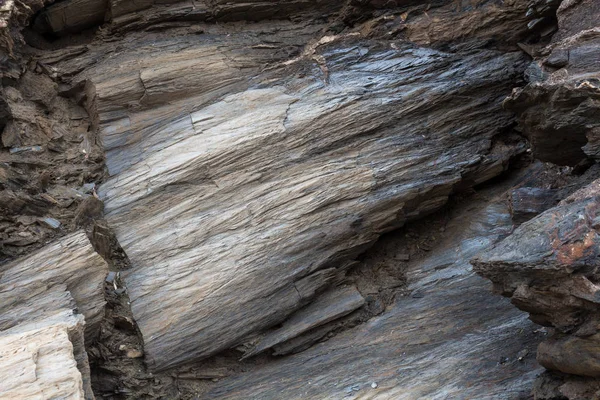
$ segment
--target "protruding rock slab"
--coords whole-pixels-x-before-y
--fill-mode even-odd
[[[99,324],[104,315],[104,279],[108,271],[108,265],[94,250],[84,231],[79,231],[64,237],[28,256],[0,266],[0,330],[6,330],[19,324],[34,321],[54,313],[57,309],[64,308],[76,309],[86,318],[86,334],[90,338],[95,335]]]
[[[568,329],[583,322],[585,315],[582,310],[596,307],[588,302],[595,299],[594,285],[585,285],[579,281],[595,280],[600,266],[600,236],[596,229],[600,215],[600,196],[587,199],[555,207],[517,228],[513,234],[490,250],[473,260],[473,264],[479,273],[492,280],[499,291],[513,299],[513,303],[532,314],[532,319],[543,325]]]
[[[473,260],[473,264],[478,272],[493,281],[496,289],[511,299],[512,303],[529,314],[533,322],[556,328],[556,332],[539,346],[537,357],[539,362],[548,369],[564,373],[595,378],[600,378],[600,363],[597,355],[600,344],[600,260],[600,182],[596,181],[567,198],[558,205],[522,225],[512,234],[493,248]],[[589,381],[582,386],[583,390],[597,384]],[[572,393],[566,398],[582,398]]]
[[[97,336],[99,324],[104,316],[104,280],[108,271],[108,265],[94,250],[85,233],[81,231],[66,236],[28,256],[10,263],[0,266],[0,382],[0,397],[10,399],[50,398],[79,399],[94,399],[91,388],[89,367],[85,347],[85,338],[92,339]]]
[[[83,335],[84,327],[84,319],[82,315],[74,315],[71,310],[61,310],[33,323],[23,324],[0,333],[0,398],[14,400],[45,399],[83,399],[90,400],[94,399],[90,384],[89,368],[85,352]]]
[[[280,329],[268,334],[250,351],[244,354],[244,358],[251,357],[277,345],[283,343],[308,331],[348,314],[362,306],[365,300],[355,287],[351,286],[344,287],[332,290],[319,297],[307,307],[295,313],[291,318],[286,321]]]
[[[104,22],[105,15],[108,10],[109,0],[67,0],[51,5],[42,11],[36,18],[34,22],[34,27],[39,31],[43,33],[50,33],[62,35],[72,32],[79,32],[85,29],[99,25]]]
[[[559,30],[548,47],[542,50],[532,65],[540,74],[524,88],[516,89],[506,102],[507,108],[515,111],[519,116],[519,128],[530,138],[534,156],[542,160],[564,165],[575,165],[586,156],[600,160],[600,59],[598,55],[600,51],[600,4],[595,0],[569,1],[564,0],[558,10]]]

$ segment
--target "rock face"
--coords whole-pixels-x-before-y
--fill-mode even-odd
[[[144,337],[146,359],[156,371],[197,360],[242,343],[252,335],[281,322],[346,272],[347,263],[385,232],[439,208],[455,190],[480,183],[503,172],[510,158],[524,150],[522,144],[505,135],[513,121],[512,114],[500,110],[500,103],[524,69],[523,54],[485,49],[485,27],[493,35],[493,23],[460,32],[471,44],[464,49],[441,50],[378,37],[378,32],[351,31],[340,35],[323,34],[323,23],[267,22],[247,25],[240,31],[199,24],[174,33],[125,34],[115,55],[108,52],[115,44],[98,42],[74,58],[63,51],[43,55],[40,62],[51,65],[71,86],[87,85],[88,107],[97,124],[107,152],[107,163],[111,176],[98,191],[106,206],[106,216],[133,265],[124,275],[134,316]],[[459,15],[471,22],[474,14],[512,15],[525,9],[520,3],[502,7],[492,3]],[[435,38],[436,27],[419,28],[425,16],[417,11],[414,22],[398,20],[397,28],[414,36],[416,44],[424,40],[418,29],[428,29]],[[439,10],[440,24],[447,24],[446,10]],[[496,23],[511,32],[500,18]],[[177,5],[162,8],[168,13]]]
[[[108,271],[108,265],[93,249],[84,232],[78,232],[66,236],[30,255],[0,267],[0,374],[3,384],[0,388],[0,398],[54,398],[93,399],[88,361],[84,345],[86,340],[91,341],[98,336],[99,325],[104,315],[104,279]]]
[[[573,91],[566,100],[552,95],[554,78],[543,67],[528,66],[527,57],[519,50],[554,31],[556,1],[407,2],[294,0],[290,1],[67,0],[58,2],[40,0],[29,5],[11,2],[1,15],[0,43],[7,56],[0,107],[4,164],[0,164],[0,208],[8,210],[0,230],[4,246],[23,247],[23,254],[52,235],[42,232],[27,244],[19,241],[33,235],[11,229],[16,221],[25,226],[44,223],[51,228],[89,224],[105,212],[106,226],[93,228],[94,236],[103,236],[102,253],[111,253],[109,225],[132,263],[122,274],[134,319],[119,320],[131,331],[140,330],[144,346],[123,344],[123,353],[132,360],[143,356],[152,374],[193,363],[233,348],[245,348],[245,357],[294,352],[323,337],[326,325],[370,304],[348,275],[358,256],[383,234],[440,209],[452,195],[498,176],[527,146],[514,132],[514,109],[538,156],[572,124],[578,130],[556,162],[575,164],[583,157],[580,148],[588,137],[587,154],[593,155],[595,81],[580,71],[595,63],[586,44],[595,32],[555,38],[546,65],[563,66],[565,46],[575,46]],[[536,370],[527,349],[537,340],[525,318],[499,298],[487,301],[485,281],[473,275],[466,260],[512,231],[507,206],[494,201],[490,206],[464,211],[442,249],[411,264],[408,280],[415,296],[396,301],[392,311],[331,343],[226,382],[207,397],[275,397],[284,389],[291,398],[339,397],[370,388],[374,397],[410,398],[487,395],[492,398],[523,395]],[[69,378],[50,376],[39,387],[58,381],[70,382],[55,396],[91,397],[82,343],[80,310],[86,321],[86,339],[95,335],[103,311],[102,280],[107,268],[81,232],[63,237],[28,258],[0,267],[0,293],[8,293],[0,322],[6,324],[7,346],[18,347],[24,339],[36,344],[30,351],[44,352],[51,337]],[[555,235],[563,252],[586,255],[579,269],[562,271],[570,286],[558,296],[579,299],[559,313],[536,312],[535,318],[547,324],[578,324],[579,308],[596,298],[593,277],[587,275],[595,238],[572,251],[570,235]],[[542,365],[556,369],[569,347],[594,348],[569,339],[563,347],[553,346]],[[554,202],[513,202],[513,208],[528,218]],[[546,99],[557,115],[550,129],[535,108]],[[105,151],[107,172],[96,196],[94,182],[99,181],[100,143]],[[525,72],[533,82],[500,105]],[[559,20],[563,32],[575,7],[564,3]],[[44,50],[27,47],[15,31],[33,18],[23,37]],[[26,323],[43,317],[53,322],[31,332]],[[564,220],[558,229],[578,230],[579,220]],[[319,383],[307,389],[298,386],[314,375]],[[565,260],[562,252],[552,259],[552,272]],[[472,365],[484,366],[498,381],[492,381]],[[527,329],[526,346],[512,332]],[[42,216],[50,204],[66,211]],[[102,29],[79,36],[70,36],[102,24]],[[584,94],[575,116],[570,108]],[[440,357],[448,357],[452,361],[436,368]],[[546,133],[559,133],[540,145]],[[24,382],[18,381],[9,388],[19,391]],[[264,385],[276,376],[278,385]],[[75,163],[76,173],[63,167]],[[554,250],[554,235],[546,240]],[[54,173],[38,171],[39,164]],[[402,351],[389,343],[403,343]],[[511,369],[502,367],[511,358]]]
[[[568,198],[560,204],[521,226],[506,239],[473,261],[476,271],[492,280],[497,291],[510,298],[513,304],[530,314],[532,320],[541,325],[556,328],[556,332],[539,346],[537,356],[539,362],[549,370],[588,377],[600,377],[600,370],[597,358],[600,296],[598,253],[600,238],[597,232],[600,206],[600,182],[596,181],[588,187]],[[539,394],[538,398],[548,398]]]
[[[0,330],[8,329],[22,322],[33,320],[44,315],[45,311],[52,311],[59,303],[77,310],[85,317],[88,331],[91,339],[103,317],[104,303],[103,283],[108,270],[107,264],[94,250],[84,232],[80,231],[62,238],[27,257],[0,266]]]
[[[542,335],[534,332],[537,327],[503,298],[490,296],[489,284],[472,271],[468,260],[482,250],[509,234],[513,227],[508,207],[503,199],[511,184],[480,191],[476,199],[464,200],[446,213],[444,233],[435,232],[439,238],[433,249],[422,256],[413,256],[406,266],[409,296],[398,296],[385,312],[364,324],[298,354],[283,358],[222,381],[204,397],[212,399],[279,398],[283,392],[290,399],[354,398],[392,399],[464,399],[468,398],[509,399],[529,398],[531,382],[541,371],[533,356],[535,346]],[[396,251],[406,251],[407,232],[401,229],[397,236],[392,234],[381,244],[391,251],[381,262],[392,264]],[[423,224],[437,226],[437,218],[425,219]]]
[[[83,339],[83,329],[84,323],[82,315],[73,315],[71,311],[66,311],[28,325],[24,325],[0,332],[0,378],[3,384],[0,388],[0,397],[8,399],[48,399],[52,398],[71,399],[94,399],[90,384],[89,373]]]
[[[516,89],[505,103],[506,108],[513,110],[519,115],[519,123],[521,130],[530,138],[535,158],[564,165],[574,165],[586,156],[598,159],[599,155],[600,125],[600,60],[598,56],[600,45],[600,28],[597,23],[600,12],[600,5],[596,0],[563,1],[558,11],[559,30],[554,36],[550,45],[538,51],[538,56],[529,68],[538,72],[529,85],[522,89]]]
[[[598,360],[599,295],[598,250],[600,246],[598,232],[600,217],[597,212],[600,202],[599,181],[595,182],[523,225],[504,241],[473,261],[478,272],[491,279],[499,292],[511,298],[512,303],[530,314],[530,318],[535,322],[555,329],[551,337],[539,346],[537,356],[539,362],[549,370],[557,372],[541,377],[536,388],[536,399],[561,398],[591,398],[600,394],[597,380],[600,376]],[[571,165],[581,161],[586,156],[597,160],[598,134],[600,127],[600,26],[600,4],[596,1],[563,1],[558,11],[559,29],[549,46],[538,51],[533,67],[538,68],[538,78],[522,89],[517,89],[505,103],[506,107],[519,113],[519,126],[531,140],[534,155],[541,159]],[[550,195],[544,201],[553,201]]]
[[[154,370],[162,370],[207,357],[245,342],[258,333],[281,322],[344,276],[351,260],[386,232],[440,208],[451,194],[490,179],[505,170],[510,159],[524,150],[524,143],[510,134],[514,115],[500,109],[500,103],[519,80],[527,63],[515,44],[528,36],[526,1],[501,3],[490,1],[467,7],[436,1],[432,9],[416,3],[402,5],[392,14],[374,17],[381,4],[334,6],[334,2],[295,1],[287,3],[222,1],[212,2],[140,2],[73,0],[52,4],[37,15],[32,30],[57,36],[84,29],[103,19],[111,21],[92,44],[39,52],[34,61],[54,74],[64,92],[83,91],[92,123],[103,143],[110,176],[99,190],[108,220],[133,265],[124,275],[133,313],[143,335],[147,362]],[[221,23],[244,20],[246,24],[213,24],[214,19]]]

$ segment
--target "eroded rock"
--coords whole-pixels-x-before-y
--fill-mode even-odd
[[[548,47],[541,50],[533,64],[543,73],[540,78],[521,89],[516,89],[506,101],[505,106],[519,115],[519,127],[531,142],[534,156],[542,160],[564,165],[575,165],[586,156],[598,159],[598,141],[600,137],[600,59],[598,55],[600,47],[600,28],[597,22],[600,15],[600,5],[594,0],[583,1],[563,1],[558,11],[559,30]]]

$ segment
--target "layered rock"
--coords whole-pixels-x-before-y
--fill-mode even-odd
[[[476,196],[465,198],[448,209],[422,221],[422,232],[418,223],[387,236],[373,249],[377,262],[406,271],[408,295],[398,295],[382,314],[355,328],[342,333],[301,353],[271,361],[221,381],[203,397],[211,399],[278,398],[283,392],[288,399],[354,398],[393,399],[479,398],[494,399],[530,399],[532,382],[541,371],[534,358],[535,347],[544,334],[504,298],[490,296],[489,282],[473,273],[469,263],[470,258],[509,234],[514,227],[504,198],[510,186],[521,183],[522,179],[513,179],[503,185],[480,190]],[[435,235],[436,240],[430,251],[410,252],[411,232]],[[398,253],[412,254],[409,261],[398,266]],[[365,273],[372,273],[375,266],[368,264],[363,266]],[[528,170],[525,176],[535,175],[535,171]],[[370,292],[362,286],[363,294]],[[439,230],[441,220],[444,232]]]
[[[565,398],[573,399],[598,397],[598,383],[597,338],[599,314],[598,255],[599,242],[598,229],[599,183],[596,181],[520,227],[506,240],[473,261],[477,271],[493,281],[497,290],[507,297],[519,308],[529,313],[532,320],[553,329],[553,334],[538,347],[538,362],[552,372],[539,379],[535,392],[538,399]],[[533,80],[525,88],[515,90],[505,105],[519,114],[519,126],[531,140],[534,156],[560,164],[585,164],[584,157],[597,159],[598,135],[600,124],[600,67],[599,4],[594,1],[563,1],[558,11],[559,29],[549,46],[538,51],[536,60],[529,69]],[[551,203],[558,192],[544,198]]]
[[[0,341],[1,345],[0,374],[3,384],[0,388],[0,398],[80,398],[93,399],[87,354],[85,350],[85,341],[90,342],[98,336],[100,322],[104,316],[104,279],[108,271],[108,265],[93,249],[84,232],[78,232],[66,236],[26,257],[0,266]]]
[[[34,398],[45,399],[53,398],[94,400],[90,384],[90,373],[84,346],[83,333],[84,319],[82,315],[75,315],[70,311],[62,311],[34,323],[21,325],[0,333],[0,378],[2,382],[0,389],[0,397],[8,399],[30,399]]]
[[[499,105],[524,70],[524,56],[516,51],[516,42],[527,37],[528,3],[521,1],[499,4],[493,1],[467,7],[435,2],[433,10],[414,2],[351,29],[343,24],[357,20],[361,6],[353,3],[342,9],[325,2],[299,1],[273,7],[273,2],[101,2],[74,0],[54,4],[39,14],[32,28],[55,35],[86,29],[103,19],[110,21],[92,44],[39,53],[35,62],[56,74],[64,92],[85,91],[87,109],[105,147],[110,177],[98,192],[105,202],[108,221],[131,260],[133,268],[124,274],[135,318],[144,337],[147,360],[154,369],[164,369],[202,358],[239,344],[288,317],[344,275],[350,261],[384,233],[441,207],[451,194],[501,174],[511,157],[525,150],[522,142],[508,135],[514,118]],[[212,20],[260,22],[228,25],[212,24]],[[365,15],[382,5],[375,2]],[[112,34],[123,34],[115,44]],[[264,20],[286,16],[289,20]],[[89,3],[85,13],[77,11]]]
[[[525,56],[515,46],[531,32],[547,36],[552,2],[536,6],[534,15],[528,15],[529,2],[519,1],[463,4],[404,2],[347,2],[289,1],[174,1],[66,0],[50,6],[38,13],[31,29],[48,37],[64,36],[109,21],[88,44],[34,52],[34,71],[15,72],[18,82],[41,81],[43,74],[53,77],[48,92],[71,96],[89,112],[89,132],[98,133],[106,152],[109,177],[99,190],[109,223],[132,262],[132,268],[123,273],[135,319],[143,336],[146,361],[154,372],[177,367],[251,341],[257,345],[246,353],[248,357],[275,349],[361,307],[365,300],[354,288],[338,289],[355,257],[385,233],[441,208],[451,195],[503,173],[512,157],[525,151],[524,141],[510,133],[515,119],[499,105],[524,72]],[[457,271],[445,264],[454,253],[447,252],[420,266],[425,279],[414,287],[424,290],[437,280],[453,279],[430,300],[412,305],[378,321],[385,332],[403,320],[410,321],[393,338],[399,342],[411,342],[403,332],[415,334],[426,317],[432,341],[416,342],[410,357],[433,377],[437,375],[426,352],[457,357],[443,372],[443,383],[430,378],[428,388],[411,387],[411,395],[430,396],[459,392],[467,381],[450,375],[454,370],[499,354],[510,335],[501,329],[523,327],[523,319],[499,301],[472,310],[461,327],[452,323],[471,301],[483,299],[483,283],[465,269],[465,258],[482,244],[490,244],[506,232],[487,229],[484,235],[477,224],[475,238],[463,238]],[[27,122],[10,96],[3,96],[8,117],[2,138],[9,153],[29,137],[13,127]],[[35,115],[52,110],[47,94],[15,85],[18,106],[35,104]],[[335,369],[342,367],[346,347],[367,345],[363,337],[336,345]],[[528,380],[521,367],[518,374],[502,370],[500,375],[516,383],[511,393],[521,393]],[[486,332],[475,332],[478,314],[501,309],[499,320],[485,320]],[[436,330],[435,315],[426,312],[449,297],[444,309],[444,330]],[[471,396],[486,388],[486,380],[471,370]],[[51,293],[70,307],[80,306],[75,291],[70,299],[61,288]],[[392,373],[402,355],[393,352],[381,377]],[[480,345],[484,356],[458,357],[459,352]],[[241,396],[238,383],[223,387],[227,396]],[[404,385],[388,383],[385,390],[398,397]],[[375,358],[391,355],[389,346],[378,346]],[[354,369],[375,365],[374,357],[365,357]],[[498,397],[506,388],[496,384],[488,394]],[[286,368],[295,368],[307,359],[295,358]],[[372,11],[384,7],[399,7],[392,12]],[[322,382],[333,384],[330,369]],[[366,330],[382,338],[376,326]],[[264,382],[260,373],[249,381]],[[6,189],[19,194],[19,185]],[[316,390],[314,396],[333,393]],[[262,333],[283,322],[281,328]],[[493,209],[488,216],[498,219]]]
[[[559,30],[554,36],[550,45],[538,51],[536,59],[528,69],[531,83],[524,88],[515,90],[505,103],[506,108],[513,110],[519,115],[519,128],[530,138],[534,156],[542,160],[564,165],[575,165],[586,156],[598,159],[600,132],[600,61],[598,55],[600,44],[600,28],[597,23],[600,12],[600,6],[596,0],[585,1],[563,1],[558,11]]]
[[[597,284],[599,275],[598,254],[600,237],[597,232],[600,206],[599,190],[600,182],[596,181],[588,187],[566,199],[558,205],[519,227],[506,239],[474,260],[473,264],[478,272],[492,280],[497,291],[510,298],[513,304],[530,314],[530,318],[536,323],[556,329],[555,333],[538,347],[537,359],[546,369],[588,377],[600,377],[596,353],[600,311],[600,288]],[[538,394],[538,398],[553,398]]]
[[[501,136],[512,124],[512,116],[500,110],[499,104],[523,69],[523,55],[482,49],[447,52],[400,42],[365,38],[360,31],[332,37],[317,33],[325,26],[317,23],[272,22],[247,25],[241,33],[210,25],[195,25],[175,37],[171,33],[148,35],[131,34],[122,39],[119,57],[105,53],[110,44],[100,43],[76,58],[68,57],[52,66],[74,86],[87,81],[88,108],[95,117],[107,152],[107,163],[112,176],[100,189],[109,221],[134,267],[123,275],[130,294],[133,313],[144,337],[147,361],[157,370],[205,357],[243,342],[250,336],[281,321],[307,303],[345,270],[346,263],[386,232],[440,207],[455,190],[485,181],[505,170],[509,158],[523,150],[522,144]],[[515,12],[509,7],[488,6],[497,14]],[[57,53],[44,55],[40,62],[48,63]]]

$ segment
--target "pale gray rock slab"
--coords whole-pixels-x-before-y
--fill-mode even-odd
[[[30,255],[0,266],[0,330],[5,330],[21,324],[43,318],[61,308],[77,309],[86,319],[86,335],[91,339],[97,334],[99,324],[104,316],[105,301],[104,296],[104,280],[108,272],[108,265],[94,250],[84,231],[78,231],[61,238]]]
[[[0,394],[0,398],[19,400],[20,399],[77,399],[94,400],[90,384],[90,373],[84,346],[84,316],[74,314],[72,310],[58,309],[54,313],[34,322],[25,323],[4,331],[0,332]]]

